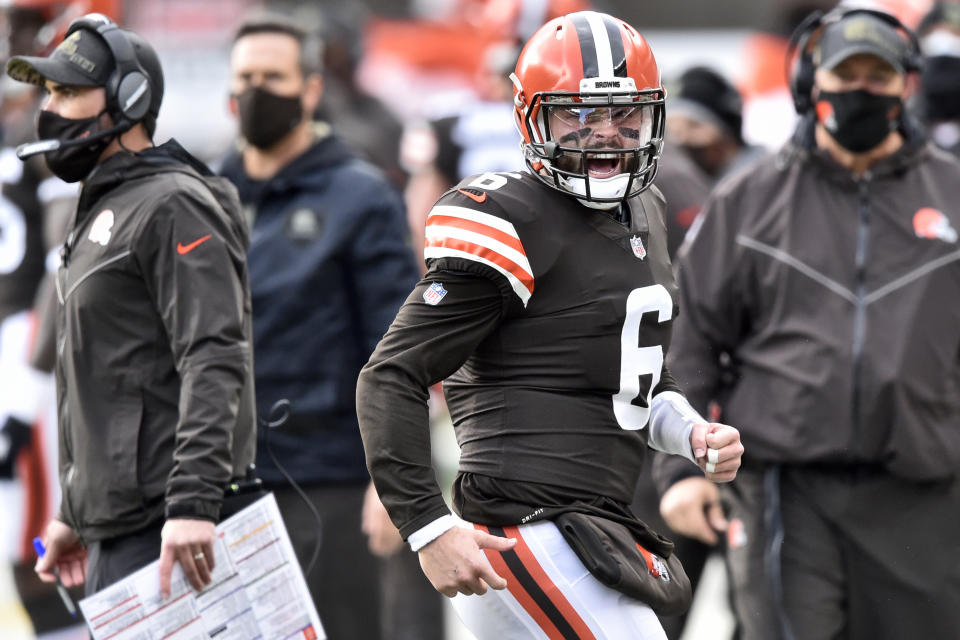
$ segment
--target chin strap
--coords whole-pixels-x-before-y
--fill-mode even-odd
[[[604,211],[609,211],[621,205],[619,202],[600,202],[592,201],[581,198],[577,198],[578,201],[585,206],[592,209]]]
[[[624,174],[619,174],[605,179],[592,178],[571,178],[561,177],[560,181],[572,195],[576,196],[587,207],[603,210],[610,210],[620,206],[631,176]],[[592,197],[607,198],[617,198],[612,201],[605,201],[587,200],[585,183],[586,179],[590,180],[590,192]]]

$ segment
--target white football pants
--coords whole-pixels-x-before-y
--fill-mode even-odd
[[[507,537],[517,537],[517,545],[506,553],[484,550],[496,573],[507,580],[508,586],[502,590],[489,589],[483,596],[458,594],[452,600],[453,607],[467,628],[480,640],[666,640],[666,636],[654,612],[646,605],[600,583],[585,567],[566,542],[553,522],[544,521],[524,525],[501,527]],[[499,535],[498,527],[472,526]]]

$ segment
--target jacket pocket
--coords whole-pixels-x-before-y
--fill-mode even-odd
[[[87,526],[104,527],[126,521],[141,513],[143,502],[138,481],[138,443],[143,411],[141,399],[138,394],[118,397],[112,401],[104,423],[98,428],[92,426],[87,443],[83,462],[75,468],[73,497],[78,520]]]

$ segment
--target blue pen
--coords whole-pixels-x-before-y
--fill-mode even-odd
[[[77,609],[68,591],[61,581],[58,569],[55,566],[52,571],[56,578],[56,582],[57,590],[67,610],[73,617],[77,617]],[[40,537],[33,538],[33,546],[39,558],[43,558],[46,552],[46,550]]]

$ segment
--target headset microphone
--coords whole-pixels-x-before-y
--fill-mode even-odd
[[[125,122],[121,123],[110,128],[87,137],[66,140],[54,139],[46,139],[19,145],[16,149],[16,155],[21,160],[25,160],[35,155],[49,153],[62,149],[92,143],[105,137],[120,133],[130,128],[129,123]]]

